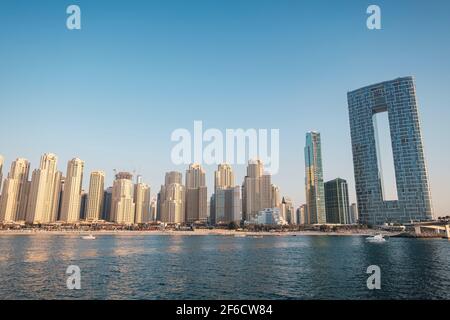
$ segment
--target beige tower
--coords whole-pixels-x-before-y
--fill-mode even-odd
[[[135,223],[146,223],[150,221],[150,188],[147,184],[143,184],[139,176],[138,180],[134,187],[134,191],[135,213]]]
[[[88,195],[88,200],[86,212],[86,220],[93,221],[100,220],[102,211],[103,209],[104,189],[105,173],[102,171],[93,171],[90,175],[90,181]]]
[[[274,208],[279,208],[281,205],[282,200],[280,194],[280,190],[278,186],[272,184],[272,189],[271,193],[272,201],[271,207]]]
[[[78,222],[80,219],[80,210],[82,190],[82,183],[84,166],[84,162],[78,158],[74,158],[68,162],[66,178],[65,179],[64,190],[62,198],[61,216],[60,220],[70,223]]]
[[[157,217],[158,212],[157,211],[158,205],[157,200],[156,198],[152,198],[150,202],[150,221],[155,221]]]
[[[27,199],[29,188],[29,183],[28,181],[30,165],[26,159],[18,158],[11,164],[11,168],[7,178],[4,182],[2,196],[0,202],[0,221],[21,221],[25,220]]]
[[[198,164],[191,164],[186,172],[186,223],[201,222],[207,222],[207,189],[205,181],[205,172],[203,168]]]
[[[171,223],[185,223],[185,188],[182,184],[182,173],[173,171],[166,173],[165,178],[165,185],[161,186],[160,197],[160,203],[159,207],[161,211],[160,215],[162,222]]]
[[[111,220],[114,222],[124,224],[135,224],[135,217],[134,188],[132,180],[132,174],[125,172],[120,172],[116,175],[116,179],[113,184],[112,196],[111,215]]]
[[[258,213],[260,211],[266,208],[271,208],[272,204],[272,191],[271,176],[268,174],[263,174],[263,163],[259,160],[250,160],[247,169],[247,175],[244,179],[242,196],[243,200],[243,204],[242,208],[243,212],[243,218],[248,221],[255,217]]]
[[[217,188],[230,188],[235,186],[234,178],[234,174],[232,168],[229,164],[219,164],[218,167],[217,171],[215,171],[215,190],[214,190],[216,193]]]
[[[33,171],[28,201],[26,219],[27,223],[48,223],[55,222],[57,218],[57,215],[59,196],[61,185],[61,172],[57,171],[57,155],[49,153],[42,156],[39,169]]]

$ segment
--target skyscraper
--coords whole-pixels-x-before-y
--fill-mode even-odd
[[[280,194],[280,190],[278,186],[272,184],[272,188],[271,195],[272,202],[271,207],[273,208],[280,207],[282,200]]]
[[[88,201],[86,213],[86,219],[96,221],[94,220],[99,220],[102,218],[102,214],[104,197],[104,189],[105,173],[102,171],[93,171],[90,175],[90,179],[88,195]]]
[[[205,179],[205,172],[203,168],[198,164],[191,164],[186,172],[186,223],[201,222],[207,222],[207,189]]]
[[[249,160],[247,168],[247,173],[242,186],[243,190],[242,194],[243,202],[242,208],[244,220],[249,221],[256,217],[261,210],[272,207],[272,192],[271,175],[263,173],[263,163],[259,160]]]
[[[28,193],[29,189],[29,180],[28,182],[30,165],[26,159],[18,158],[11,164],[11,168],[7,178],[4,180],[2,195],[0,202],[0,221],[21,221],[25,220]]]
[[[350,223],[353,224],[357,223],[359,219],[358,216],[358,211],[356,203],[352,203],[350,206],[349,210],[350,212]]]
[[[281,215],[285,221],[289,224],[297,224],[295,215],[294,208],[292,200],[288,197],[283,197],[281,205]]]
[[[331,181],[325,182],[326,215],[327,223],[342,224],[350,224],[349,204],[348,195],[348,188],[346,180],[338,178]]]
[[[33,224],[40,223],[46,223],[55,222],[57,218],[58,203],[59,199],[61,183],[61,172],[57,171],[57,155],[49,153],[42,155],[39,169],[33,170],[27,208],[26,221]]]
[[[76,222],[80,220],[80,207],[81,201],[82,185],[84,165],[84,161],[77,158],[74,158],[68,162],[63,194],[61,212],[61,220],[70,223]]]
[[[147,184],[143,184],[139,176],[138,180],[135,186],[134,195],[135,209],[136,213],[135,214],[135,223],[146,223],[150,221],[150,188]]]
[[[111,187],[109,187],[105,190],[103,198],[103,202],[102,219],[106,221],[113,221],[111,220],[112,214],[112,196],[113,188]]]
[[[322,161],[321,148],[321,140],[319,132],[309,132],[306,134],[305,157],[306,175],[305,179],[306,189],[306,199],[308,211],[308,224],[322,224],[326,223],[325,198],[324,189]]]
[[[157,198],[152,198],[150,202],[150,221],[156,221],[157,219],[158,214],[157,211],[158,206],[157,205]]]
[[[232,167],[228,164],[222,163],[224,164],[219,164],[217,169],[215,172],[215,192],[217,188],[225,188],[234,187],[235,185],[235,179]]]
[[[80,208],[79,219],[84,220],[86,219],[87,210],[88,200],[88,193],[87,193],[83,190],[82,189],[80,200],[81,198],[80,204]]]
[[[179,172],[172,171],[165,174],[165,184],[161,186],[161,189],[158,196],[158,204],[159,210],[157,210],[157,216],[159,216],[162,222],[171,223],[185,223],[185,188],[182,184],[182,174]]]
[[[306,204],[302,204],[296,211],[296,223],[300,225],[309,224],[307,221],[308,217],[307,212],[307,208]]]
[[[380,225],[387,222],[405,223],[414,220],[432,220],[433,214],[428,178],[428,174],[425,162],[414,79],[410,77],[405,77],[364,87],[348,93],[348,101],[356,191],[359,215],[362,223],[372,225]],[[377,153],[377,137],[374,125],[374,115],[388,111],[391,141],[395,172],[397,194],[394,201],[385,198],[383,187],[381,167]]]
[[[234,185],[235,178],[232,167],[228,164],[219,164],[217,170],[215,173],[215,191],[211,203],[211,207],[214,207],[214,210],[210,210],[212,214],[211,219],[211,224],[227,224],[231,222],[239,223],[242,217],[242,210],[241,187]]]
[[[134,188],[132,180],[132,174],[125,172],[120,172],[116,174],[116,178],[113,184],[112,196],[111,213],[111,221],[122,224],[135,224],[135,213],[134,192]]]

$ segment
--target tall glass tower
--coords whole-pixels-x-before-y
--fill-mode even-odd
[[[405,77],[364,87],[348,93],[348,102],[353,156],[356,191],[361,222],[370,225],[379,225],[389,222],[405,223],[414,220],[428,220],[433,218],[432,205],[424,154],[417,104],[415,83],[413,77]],[[373,119],[376,113],[388,112],[389,123],[396,182],[397,195],[396,200],[386,200],[383,193],[382,173],[377,152],[377,142]]]
[[[305,176],[306,198],[308,213],[308,224],[322,224],[326,223],[325,199],[324,190],[323,174],[321,150],[321,141],[319,132],[308,132],[306,135],[306,143],[304,151],[305,155]]]

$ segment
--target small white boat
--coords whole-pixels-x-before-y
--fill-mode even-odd
[[[80,237],[82,238],[80,239],[87,240],[94,240],[97,238],[91,234],[89,235]]]
[[[246,234],[235,234],[234,237],[240,238],[241,237],[246,237]]]
[[[382,234],[378,234],[372,237],[367,237],[366,240],[370,242],[385,242],[386,240],[386,239],[382,237],[384,236]]]

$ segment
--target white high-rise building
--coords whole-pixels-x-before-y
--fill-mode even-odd
[[[158,207],[161,211],[160,213],[156,212],[158,216],[160,216],[162,222],[171,223],[185,223],[185,200],[186,192],[185,188],[182,184],[182,173],[173,171],[166,173],[165,178],[165,185],[161,185],[161,190],[159,194],[159,203]]]
[[[292,200],[288,197],[283,197],[281,207],[281,214],[284,220],[289,224],[298,224],[297,221],[294,210],[294,206]]]
[[[157,204],[157,200],[156,198],[152,198],[150,204],[150,221],[156,221],[158,213],[157,212],[158,205]]]
[[[62,199],[61,216],[61,220],[70,223],[78,222],[80,219],[80,210],[82,191],[82,185],[84,165],[84,161],[77,158],[74,158],[68,162],[63,194]]]
[[[28,200],[26,219],[27,222],[35,224],[40,223],[48,223],[55,222],[57,218],[58,204],[61,185],[61,172],[57,171],[57,155],[50,153],[42,155],[39,169],[34,170],[32,174],[31,185]]]
[[[135,185],[134,193],[135,211],[135,223],[146,223],[150,221],[150,187],[146,184],[142,183],[139,178],[138,181]]]
[[[124,224],[135,224],[135,213],[134,192],[134,188],[132,180],[132,174],[125,172],[120,172],[116,175],[116,179],[113,184],[112,196],[111,215],[111,220],[114,222]]]
[[[28,193],[30,184],[28,182],[30,165],[26,159],[18,158],[11,164],[11,168],[7,178],[4,181],[2,196],[0,202],[0,221],[25,221],[26,209]]]
[[[101,219],[103,208],[104,193],[104,189],[105,173],[102,171],[93,171],[90,175],[90,181],[88,195],[88,201],[86,213],[86,220],[91,220],[93,221]]]
[[[248,221],[256,217],[261,210],[272,207],[272,193],[271,174],[263,174],[263,163],[259,160],[250,160],[247,167],[247,175],[244,179],[242,194],[243,202],[242,211],[243,209],[243,218]]]
[[[225,164],[219,164],[217,170],[216,172],[215,170],[215,188],[214,192],[216,192],[217,188],[228,188],[233,187],[235,186],[235,182],[233,170],[231,166],[232,165],[227,164],[223,163]]]
[[[281,196],[280,194],[280,190],[278,186],[272,184],[271,189],[271,200],[272,202],[271,207],[273,208],[280,207],[282,202]]]
[[[205,173],[204,169],[198,164],[191,164],[186,172],[186,223],[201,222],[207,222],[207,191]]]
[[[242,210],[241,187],[235,185],[235,179],[232,167],[228,164],[219,164],[217,169],[215,172],[215,187],[214,194],[211,201],[211,215],[210,220],[212,224],[227,224],[231,222],[239,223],[242,217]]]

